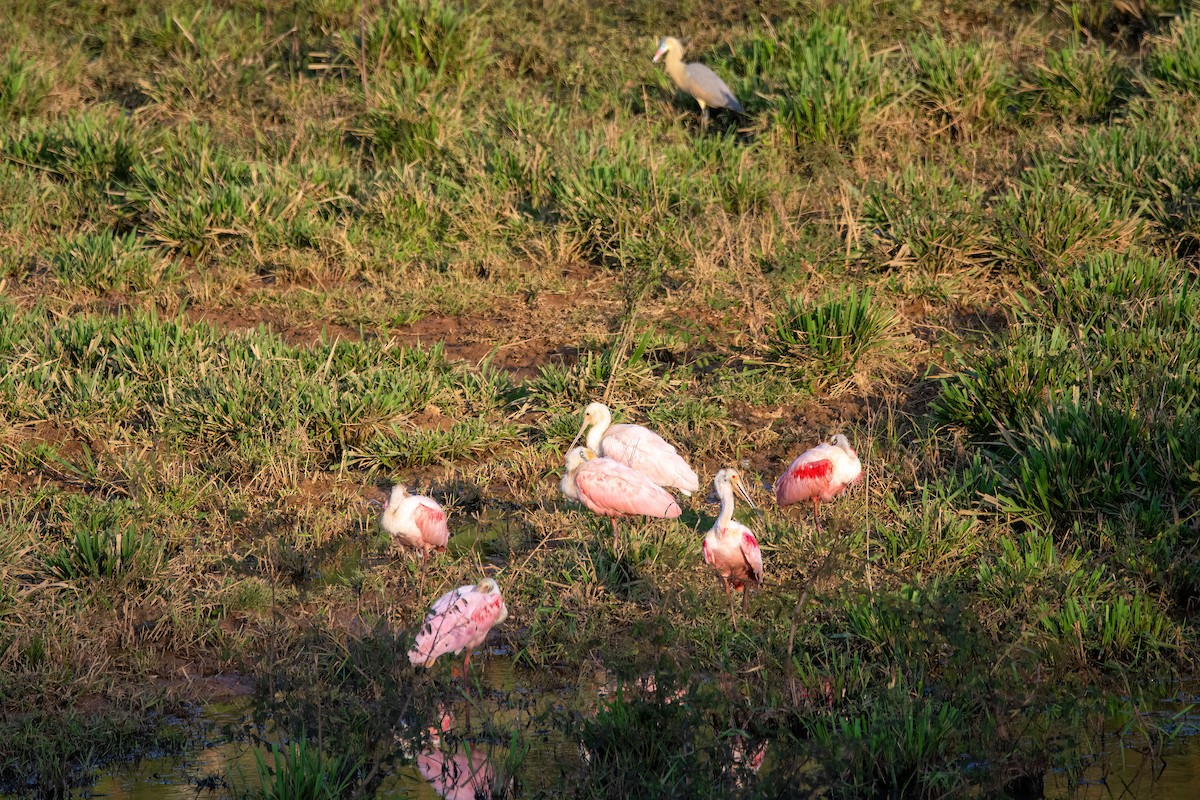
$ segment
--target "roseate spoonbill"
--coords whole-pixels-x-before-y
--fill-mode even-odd
[[[763,581],[763,567],[761,553],[757,540],[748,527],[733,519],[735,488],[753,508],[754,504],[738,471],[734,469],[723,469],[717,473],[714,483],[721,505],[721,511],[715,524],[705,537],[702,548],[703,561],[712,567],[724,586],[730,605],[731,619],[736,630],[736,616],[731,589],[741,589],[743,593],[743,612],[747,608],[751,586],[760,587]]]
[[[809,500],[813,502],[817,530],[820,531],[819,506],[821,502],[829,502],[842,493],[848,486],[861,480],[862,468],[856,452],[843,434],[837,434],[827,443],[822,443],[808,450],[796,458],[776,482],[775,489],[777,502],[781,507]]]
[[[430,550],[445,550],[449,537],[446,513],[441,505],[427,496],[409,494],[403,485],[397,483],[392,489],[380,519],[380,524],[384,531],[390,534],[394,543],[413,549],[420,550],[424,559]]]
[[[611,458],[597,457],[593,451],[584,447],[577,447],[569,450],[566,456],[566,471],[560,483],[560,490],[566,497],[581,503],[597,514],[611,518],[613,530],[613,549],[617,546],[617,518],[636,515],[664,518],[678,518],[681,513],[680,507],[668,492],[641,473]]]
[[[615,460],[647,476],[659,486],[677,489],[688,497],[700,487],[697,475],[673,447],[652,431],[640,425],[626,424],[613,425],[611,411],[603,403],[592,402],[584,410],[583,422],[570,447],[572,448],[587,429],[586,446],[597,455]]]
[[[666,71],[678,88],[693,96],[699,104],[702,115],[702,126],[706,126],[708,121],[708,108],[725,108],[740,114],[744,114],[744,109],[734,94],[720,77],[705,65],[698,63],[684,63],[682,58],[683,54],[683,46],[678,39],[669,36],[661,39],[657,50],[652,60],[656,63],[665,56]]]
[[[448,592],[436,601],[416,637],[413,647],[407,654],[413,665],[429,667],[440,656],[447,653],[456,654],[465,650],[464,675],[469,664],[470,651],[484,642],[490,629],[507,618],[508,612],[495,579],[487,578],[474,585],[464,585]]]

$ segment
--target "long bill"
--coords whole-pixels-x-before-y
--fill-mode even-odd
[[[584,433],[588,426],[587,420],[585,420],[576,435],[567,449],[568,451],[574,448],[581,437]]]
[[[750,495],[748,490],[741,478],[739,476],[734,485],[738,492],[751,508],[757,510],[758,507]]]

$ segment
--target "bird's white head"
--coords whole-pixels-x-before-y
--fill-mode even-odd
[[[581,466],[585,461],[594,459],[596,456],[594,452],[585,447],[574,447],[567,452],[566,457],[566,471],[569,473],[573,472]]]
[[[657,50],[652,60],[655,64],[669,52],[673,51],[677,54],[682,55],[682,46],[678,39],[668,36],[661,39]]]
[[[388,502],[384,505],[384,511],[397,506],[408,494],[405,486],[397,482],[391,489]]]
[[[843,434],[840,433],[833,436],[830,442],[830,444],[839,448],[851,455],[856,455],[855,451],[851,445],[847,437]]]
[[[589,427],[598,426],[605,430],[611,423],[612,416],[610,410],[605,404],[598,402],[592,402],[585,407],[581,426],[568,449],[574,447],[584,433]]]
[[[731,468],[727,468],[719,471],[715,477],[714,482],[720,497],[723,487],[728,487],[730,496],[732,496],[732,491],[736,490],[751,507],[757,508],[738,470]]]

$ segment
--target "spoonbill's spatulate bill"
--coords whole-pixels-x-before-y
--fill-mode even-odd
[[[598,457],[589,448],[577,447],[568,451],[566,458],[566,472],[559,486],[564,496],[581,503],[598,515],[609,517],[612,521],[614,551],[617,544],[617,518],[631,516],[647,516],[659,518],[678,518],[683,511],[668,492],[641,473],[611,458]]]
[[[733,469],[723,469],[715,476],[714,485],[721,504],[721,511],[715,524],[705,537],[702,548],[703,559],[716,573],[721,580],[729,600],[731,617],[736,629],[736,616],[731,589],[741,589],[743,593],[743,611],[747,608],[751,586],[758,589],[763,583],[763,566],[761,552],[756,538],[749,528],[733,519],[734,507],[734,490],[736,489],[750,505],[754,505],[738,471]]]
[[[861,480],[862,468],[856,452],[843,434],[837,434],[827,443],[820,444],[808,450],[795,459],[777,481],[775,487],[777,503],[782,507],[799,502],[813,501],[817,530],[820,531],[819,506],[821,502],[829,502],[846,490],[847,486]]]
[[[708,67],[699,63],[683,63],[683,47],[679,40],[673,37],[665,37],[660,40],[658,49],[653,58],[655,63],[665,56],[666,71],[677,87],[694,97],[700,106],[703,125],[708,123],[708,108],[725,108],[740,114],[745,112],[737,98],[722,79]]]
[[[676,489],[689,496],[700,488],[697,475],[673,447],[652,431],[640,425],[626,424],[612,424],[612,413],[603,403],[593,402],[585,408],[582,426],[571,444],[572,448],[587,429],[586,446],[597,455],[615,460],[645,475],[659,486]]]
[[[465,650],[464,673],[469,663],[470,651],[483,643],[492,627],[506,620],[508,612],[495,580],[487,578],[475,585],[465,585],[450,591],[437,600],[425,620],[407,657],[415,665],[429,667],[442,654],[456,654]]]

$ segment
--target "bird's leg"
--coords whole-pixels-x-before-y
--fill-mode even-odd
[[[421,551],[422,555],[421,570],[421,574],[419,582],[419,589],[421,597],[424,598],[424,588],[427,570],[428,549],[423,547]]]
[[[706,129],[707,125],[709,121],[709,115],[707,106],[701,103],[701,111],[702,129]]]
[[[742,609],[745,614],[748,610],[751,589],[749,583],[743,584],[743,594]]]
[[[613,538],[612,549],[615,556],[618,544],[618,530],[615,516],[610,519],[612,526],[613,534]]]
[[[822,534],[822,530],[819,517],[819,499],[814,498],[814,517],[816,529],[818,534]]]
[[[732,624],[735,631],[737,630],[736,612],[729,579],[724,576],[720,576],[723,582],[730,608]]]

